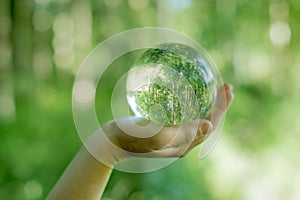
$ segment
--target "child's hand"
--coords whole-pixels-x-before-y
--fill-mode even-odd
[[[217,125],[224,114],[232,102],[234,96],[232,90],[232,86],[229,84],[225,84],[219,88],[216,101],[206,119],[198,119],[181,125],[167,126],[159,125],[144,119],[132,116],[105,123],[102,128],[111,142],[110,142],[101,134],[95,134],[87,141],[86,146],[92,152],[95,157],[95,150],[99,161],[105,160],[112,165],[117,162],[132,156],[145,157],[181,157],[186,155],[193,148],[203,142]]]

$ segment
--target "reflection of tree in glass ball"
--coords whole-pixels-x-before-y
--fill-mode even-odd
[[[215,98],[217,82],[212,65],[204,54],[186,45],[174,43],[166,43],[147,50],[138,58],[133,67],[128,74],[127,81],[127,99],[132,110],[136,116],[143,117],[164,125],[172,125],[179,124],[199,118],[205,118],[213,103]]]

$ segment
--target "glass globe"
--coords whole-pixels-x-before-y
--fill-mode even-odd
[[[127,78],[126,92],[127,96],[127,100],[132,111],[137,116],[142,117],[163,125],[178,125],[199,118],[205,118],[214,102],[217,89],[217,81],[213,65],[205,55],[204,53],[184,44],[174,43],[164,43],[145,51],[136,61],[129,72]]]

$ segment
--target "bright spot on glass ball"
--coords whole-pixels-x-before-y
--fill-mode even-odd
[[[164,125],[175,125],[180,124],[200,118],[206,117],[215,99],[217,83],[215,72],[210,62],[204,54],[195,49],[183,44],[173,43],[165,43],[156,47],[146,50],[136,61],[128,74],[126,87],[127,93],[127,98],[130,108],[136,116],[142,117]]]

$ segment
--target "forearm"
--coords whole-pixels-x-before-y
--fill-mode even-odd
[[[69,199],[74,200],[78,199],[91,200],[99,200],[101,197],[109,179],[111,173],[114,165],[119,161],[123,159],[123,155],[116,150],[115,149],[114,145],[109,142],[110,140],[103,133],[100,129],[88,138],[83,146],[71,162],[50,193],[47,198],[47,200],[67,200]],[[113,134],[116,130],[115,126],[105,125],[103,127],[103,131],[108,133]]]
[[[82,147],[65,171],[48,196],[46,200],[67,200],[69,199],[74,200],[78,199],[93,200],[99,200],[106,186],[113,168],[111,168],[101,163],[97,160],[87,151],[85,147]]]

